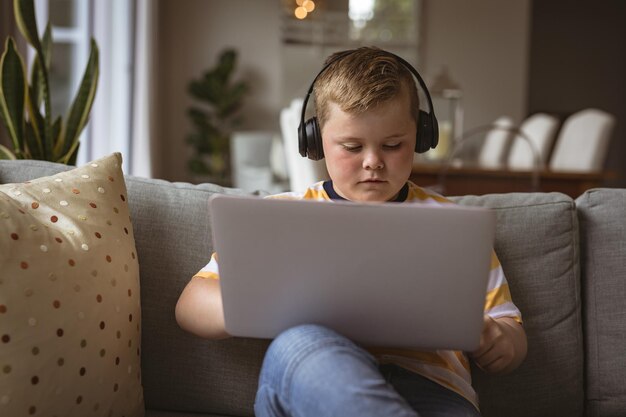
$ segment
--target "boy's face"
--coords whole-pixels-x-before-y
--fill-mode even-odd
[[[394,199],[409,178],[412,168],[416,137],[416,124],[410,112],[410,101],[407,93],[403,92],[396,97],[372,109],[360,114],[352,114],[342,111],[336,103],[330,102],[327,120],[322,130],[322,139],[327,169],[332,180],[335,191],[341,196],[352,201],[384,202]]]

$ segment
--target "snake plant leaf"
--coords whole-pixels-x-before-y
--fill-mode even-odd
[[[35,9],[33,0],[14,0],[14,12],[18,27],[20,31],[35,50],[39,61],[45,62],[44,52],[41,41],[38,34]],[[51,137],[51,128],[52,122],[50,93],[48,73],[45,66],[40,66],[43,86],[43,98],[45,113],[45,138]],[[48,156],[52,153],[52,146],[51,141],[45,139],[44,144]]]
[[[36,94],[31,86],[28,91],[29,91],[26,102],[26,109],[29,115],[29,119],[32,124],[33,132],[41,150],[40,154],[42,159],[49,159],[45,156],[50,154],[46,149],[45,143],[47,142],[45,121],[40,111],[40,107],[35,104],[36,100],[34,97]]]
[[[24,135],[24,112],[27,89],[24,66],[21,58],[17,52],[15,43],[13,39],[9,37],[5,44],[5,50],[0,59],[0,111],[3,121],[11,139],[16,153],[23,149]]]
[[[20,31],[31,45],[34,47],[38,54],[42,54],[42,47],[37,28],[35,8],[33,0],[14,0],[14,8],[16,20]]]
[[[13,160],[17,159],[14,153],[9,150],[9,149],[2,145],[0,145],[0,160],[5,159],[3,160],[7,160],[8,159]]]
[[[59,139],[61,129],[62,125],[62,117],[58,116],[52,126],[52,139],[53,143],[56,143]]]
[[[43,159],[43,150],[39,141],[38,143],[35,133],[34,128],[32,123],[26,121],[25,130],[25,143],[26,145],[24,153],[24,159]]]
[[[77,142],[77,145],[74,150],[72,154],[71,153],[68,159],[67,162],[68,165],[76,165],[77,158],[80,146],[80,142]]]
[[[45,121],[40,112],[40,108],[35,103],[34,95],[36,95],[32,86],[30,86],[28,90],[29,93],[26,98],[26,108],[28,112],[32,130],[37,147],[37,152],[34,152],[31,148],[31,157],[35,159],[42,159],[47,160],[48,153],[45,145],[47,138],[45,137],[46,131]]]
[[[73,102],[69,110],[64,126],[62,127],[59,141],[55,144],[55,154],[61,162],[66,163],[78,147],[79,136],[87,122],[88,118],[95,96],[99,75],[99,51],[95,41],[92,37],[91,41],[90,54],[81,83]]]
[[[44,96],[44,79],[43,70],[41,67],[39,56],[35,54],[31,70],[31,78],[30,85],[35,95],[31,94],[31,98],[36,106],[36,107],[40,107]],[[51,58],[52,43],[53,43],[50,24],[48,23],[41,42],[45,65],[45,70],[49,73]]]

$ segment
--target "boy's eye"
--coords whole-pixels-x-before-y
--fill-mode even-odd
[[[398,149],[401,145],[401,143],[399,141],[398,143],[394,143],[382,145],[386,149]]]
[[[344,144],[342,145],[344,149],[350,152],[356,152],[360,150],[361,148],[361,146],[356,144]]]

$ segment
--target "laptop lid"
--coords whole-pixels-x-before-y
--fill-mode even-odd
[[[220,279],[226,331],[233,336],[270,338],[295,325],[309,323],[324,325],[363,345],[385,347],[474,350],[479,344],[495,228],[495,214],[486,208],[458,206],[429,206],[416,203],[369,203],[302,201],[221,195],[212,196],[209,201],[215,250],[219,256]]]

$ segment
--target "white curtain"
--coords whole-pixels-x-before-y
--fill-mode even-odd
[[[152,177],[153,171],[153,161],[155,153],[153,144],[151,140],[153,136],[156,106],[156,70],[158,66],[156,61],[158,2],[151,0],[136,0],[136,13],[134,82],[133,89],[133,115],[131,135],[130,160],[130,174],[143,177]]]
[[[121,152],[124,158],[123,169],[126,174],[145,177],[152,177],[151,141],[153,126],[155,64],[156,24],[158,2],[147,0],[111,0],[93,2],[92,14],[94,35],[100,50],[100,75],[99,84],[91,116],[90,133],[87,146],[81,146],[79,162],[96,159],[112,152]]]

